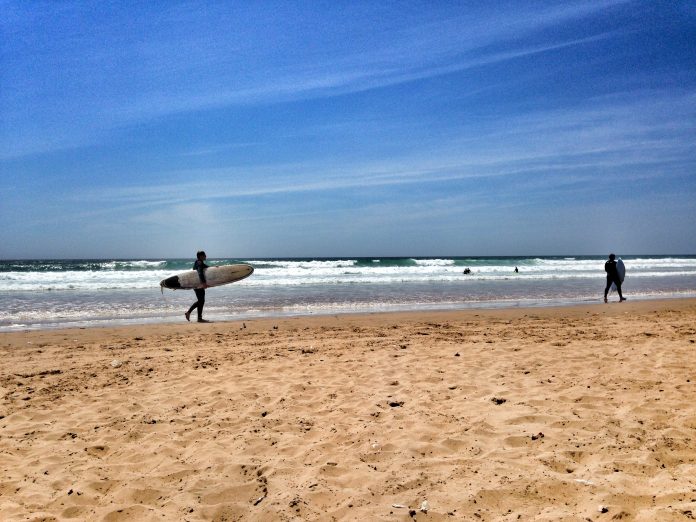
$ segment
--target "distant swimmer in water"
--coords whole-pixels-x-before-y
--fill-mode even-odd
[[[515,267],[514,272],[517,273],[519,272],[518,267]]]
[[[465,275],[471,274],[471,269],[469,268],[465,268],[463,272],[463,274],[467,274]]]

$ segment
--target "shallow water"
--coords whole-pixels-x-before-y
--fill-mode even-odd
[[[390,311],[559,305],[601,301],[605,282],[604,257],[509,257],[505,258],[394,258],[275,260],[209,260],[209,265],[248,262],[255,266],[255,274],[241,282],[208,290],[204,316],[211,320],[227,320],[257,317]],[[195,299],[193,291],[160,291],[159,280],[191,267],[191,260],[40,260],[40,261],[0,261],[0,296],[4,305],[0,313],[0,330],[182,321],[184,312]],[[627,269],[623,290],[628,299],[647,299],[696,296],[696,256],[624,256]]]

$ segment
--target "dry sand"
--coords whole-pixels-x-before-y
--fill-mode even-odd
[[[688,520],[696,517],[696,299],[555,308],[372,315],[245,321],[202,325],[190,324],[7,333],[0,335],[0,520],[19,520]]]

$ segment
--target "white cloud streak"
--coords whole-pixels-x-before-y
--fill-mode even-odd
[[[548,190],[581,184],[591,185],[604,182],[606,172],[612,172],[626,183],[665,176],[665,168],[654,169],[655,165],[683,164],[693,161],[693,148],[685,145],[684,136],[696,132],[694,95],[675,96],[668,92],[625,93],[622,104],[610,99],[582,108],[536,112],[489,126],[475,138],[456,138],[434,150],[421,150],[383,161],[331,163],[318,161],[261,165],[246,167],[190,169],[166,172],[167,182],[120,187],[113,186],[100,190],[80,191],[74,199],[131,209],[192,204],[198,202],[241,201],[254,198],[341,191],[415,184],[429,185],[473,179],[514,179],[524,183],[526,190]],[[693,117],[672,118],[673,113]]]
[[[44,60],[61,60],[66,66],[59,85],[74,100],[69,100],[49,82],[39,90],[19,83],[17,92],[10,81],[3,89],[1,109],[8,122],[12,122],[13,132],[2,132],[5,144],[0,147],[0,158],[6,159],[34,153],[76,147],[108,139],[110,131],[169,115],[231,106],[273,103],[334,96],[386,87],[535,55],[589,44],[615,36],[614,31],[529,45],[524,43],[524,38],[546,28],[586,17],[623,2],[582,2],[559,7],[510,11],[486,11],[472,15],[465,14],[416,25],[407,25],[389,33],[389,39],[373,41],[371,47],[362,50],[348,42],[331,42],[332,51],[311,60],[288,60],[277,63],[278,50],[268,46],[262,34],[252,34],[260,41],[242,42],[188,36],[192,41],[178,41],[165,29],[133,40],[113,39],[114,48],[98,48],[94,44],[95,35],[53,35],[66,41],[53,45],[57,51],[65,54],[57,57],[45,56]],[[260,44],[263,50],[252,68],[240,58]],[[302,28],[295,35],[295,52],[300,56],[314,51],[302,43]],[[194,9],[189,16],[200,26],[208,19]],[[28,110],[36,123],[24,129],[22,119]],[[329,26],[314,43],[321,45],[331,32]],[[135,21],[133,31],[152,29]],[[49,17],[40,17],[35,23],[49,24]],[[175,18],[182,16],[182,10],[176,10]],[[114,75],[114,82],[104,81]],[[168,26],[164,15],[162,26]],[[133,78],[129,83],[120,78]],[[38,97],[28,97],[34,91]]]

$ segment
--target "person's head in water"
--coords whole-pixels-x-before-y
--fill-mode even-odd
[[[196,256],[198,260],[205,260],[207,257],[205,252],[203,251],[198,251]]]
[[[609,256],[609,259],[613,261],[614,259],[615,261],[615,256],[616,258],[615,254],[611,253]]]

